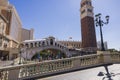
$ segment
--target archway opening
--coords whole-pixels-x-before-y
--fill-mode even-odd
[[[50,45],[53,45],[53,39],[50,39]]]
[[[47,60],[52,60],[66,58],[67,57],[65,53],[59,50],[53,49],[47,49],[39,52],[35,52],[37,53],[30,59],[34,60],[38,60],[40,61]]]

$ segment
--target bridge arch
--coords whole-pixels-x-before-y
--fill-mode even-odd
[[[25,49],[22,54],[22,57],[29,59],[31,59],[36,53],[44,50],[53,49],[58,50],[64,53],[65,53],[66,57],[69,57],[70,55],[69,49],[67,47],[56,41],[54,37],[47,37],[49,38],[38,40],[28,40],[23,42]]]
[[[36,59],[41,59],[46,60],[57,59],[66,58],[67,57],[66,52],[61,50],[57,48],[56,49],[54,48],[43,48],[45,49],[41,49],[37,51],[36,52],[32,57],[31,59],[33,60]]]

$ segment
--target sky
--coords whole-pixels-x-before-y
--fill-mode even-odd
[[[22,22],[23,28],[29,29],[33,28],[35,32],[34,33],[34,38],[37,39],[44,38],[50,36],[54,36],[56,39],[61,40],[69,40],[69,37],[72,37],[72,40],[79,41],[81,41],[81,32],[80,13],[80,4],[81,0],[9,0],[9,2],[15,6]],[[114,48],[118,50],[120,50],[120,19],[120,11],[119,7],[120,3],[120,0],[92,0],[93,5],[94,9],[94,14],[102,13],[102,18],[105,22],[105,16],[108,15],[110,16],[110,21],[108,25],[104,25],[103,28],[103,33],[104,41],[107,41],[108,45],[108,48]],[[97,41],[100,41],[100,36],[99,27],[96,27],[96,33]]]

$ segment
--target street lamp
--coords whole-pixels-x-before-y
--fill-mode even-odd
[[[24,45],[20,43],[19,46],[19,53],[20,55],[19,64],[21,64],[21,55],[23,46]]]
[[[25,62],[27,63],[27,52],[28,46],[26,45],[24,46],[25,50],[26,56]]]
[[[99,26],[100,27],[100,31],[101,41],[101,51],[105,51],[103,40],[102,28],[104,24],[108,24],[109,22],[109,16],[104,17],[106,18],[106,22],[103,22],[103,20],[101,20],[101,13],[98,14],[94,16],[96,17],[95,21],[96,27]]]

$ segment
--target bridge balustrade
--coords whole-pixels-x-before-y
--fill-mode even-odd
[[[61,73],[62,72],[75,70],[85,68],[96,66],[104,64],[110,63],[109,61],[113,61],[111,63],[115,63],[120,62],[120,54],[106,54],[100,55],[102,54],[98,55],[95,54],[93,55],[82,56],[69,58],[56,60],[45,61],[43,62],[33,63],[21,65],[12,66],[1,68],[0,69],[0,80],[18,80],[27,79],[31,78],[44,76],[57,73]]]
[[[114,53],[115,54],[110,54],[112,62],[117,62],[115,63],[120,62],[120,54]]]

